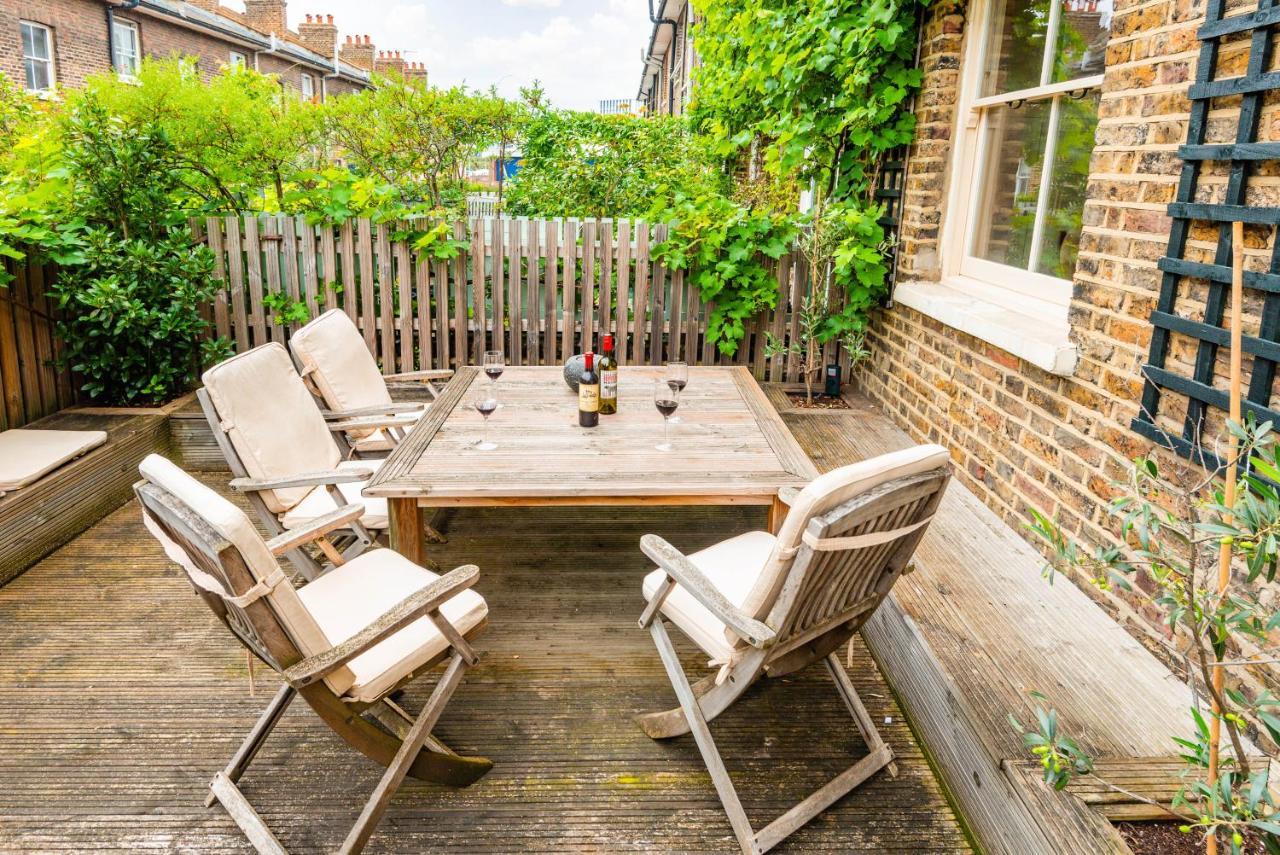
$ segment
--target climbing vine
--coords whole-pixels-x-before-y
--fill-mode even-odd
[[[675,266],[696,255],[695,249],[745,218],[777,225],[785,217],[796,227],[827,229],[827,255],[810,258],[812,280],[844,291],[843,307],[824,325],[824,342],[864,328],[867,312],[885,291],[888,269],[886,236],[878,221],[884,212],[873,196],[877,167],[886,152],[913,139],[914,117],[907,107],[922,77],[915,65],[916,19],[927,0],[782,0],[764,5],[750,0],[708,0],[698,7],[702,16],[693,33],[699,57],[691,118],[713,152],[737,172],[754,177],[739,181],[732,210],[712,195],[686,201],[674,212],[681,222],[662,254]],[[761,299],[753,267],[742,259],[698,276],[699,284],[727,320],[720,350],[736,349],[733,320],[754,309]],[[812,214],[794,214],[801,190],[814,194]],[[775,232],[761,229],[765,242],[751,246],[740,243],[736,251],[764,249]]]

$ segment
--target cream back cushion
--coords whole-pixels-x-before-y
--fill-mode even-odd
[[[839,505],[886,482],[946,466],[949,462],[949,451],[938,445],[929,444],[917,446],[838,468],[816,478],[797,495],[779,531],[773,553],[742,606],[744,612],[759,620],[765,620],[781,591],[793,563],[793,556],[811,519],[833,509]],[[726,631],[733,642],[738,640],[730,631]]]
[[[342,457],[314,400],[296,371],[287,351],[281,344],[272,342],[226,360],[205,372],[202,379],[227,435],[251,478],[274,478],[335,469]],[[302,487],[262,492],[262,498],[272,513],[283,514],[303,499],[312,488]]]
[[[290,337],[290,347],[327,406],[330,410],[348,410],[390,404],[392,400],[378,367],[354,322],[342,310],[334,309],[323,313]],[[354,437],[363,437],[372,434],[372,429],[349,433]]]
[[[172,494],[238,550],[255,579],[259,581],[267,579],[279,569],[279,564],[250,520],[239,508],[162,456],[151,454],[140,463],[139,471],[146,480]],[[284,578],[265,598],[303,657],[322,652],[330,647],[331,643],[300,599],[288,579]],[[148,526],[157,536],[169,557],[176,560],[190,574],[196,567],[188,555],[178,559],[174,554],[179,547],[155,527],[154,521],[147,520]],[[348,669],[342,667],[324,680],[335,693],[343,694],[353,683],[354,677]]]

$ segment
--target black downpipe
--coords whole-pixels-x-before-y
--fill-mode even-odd
[[[654,8],[653,0],[649,0],[649,19],[655,26],[649,49],[649,60],[653,59],[653,49],[657,34],[657,27],[667,25],[671,27],[671,43],[667,54],[673,57],[678,30],[678,25],[675,20],[667,18],[657,18]],[[668,71],[668,113],[673,115],[674,87],[673,74]],[[654,94],[651,86],[650,97]]]
[[[108,62],[113,71],[115,70],[114,63],[114,11],[117,7],[110,2],[107,2],[106,10]],[[125,10],[136,8],[142,0],[123,0],[118,7]]]

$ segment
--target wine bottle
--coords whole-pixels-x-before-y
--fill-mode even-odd
[[[584,371],[579,380],[579,424],[583,427],[594,427],[598,425],[600,404],[600,380],[593,367],[594,354],[588,351],[584,357]]]
[[[603,354],[598,364],[598,373],[600,377],[600,402],[599,411],[601,415],[607,415],[616,414],[618,407],[618,366],[614,353],[614,340],[612,335],[604,335],[603,340]]]

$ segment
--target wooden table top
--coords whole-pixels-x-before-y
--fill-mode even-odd
[[[487,504],[769,504],[782,486],[804,486],[817,472],[746,367],[691,367],[678,412],[682,422],[671,426],[672,452],[655,450],[662,437],[662,419],[653,403],[653,381],[663,376],[663,367],[622,366],[619,379],[619,413],[602,417],[596,429],[578,426],[577,396],[565,385],[560,367],[508,367],[497,385],[502,407],[489,419],[488,438],[500,447],[487,452],[473,448],[482,430],[482,418],[470,403],[489,381],[476,367],[462,367],[396,450],[388,457],[364,491],[367,495],[394,498],[419,498],[426,505]]]

